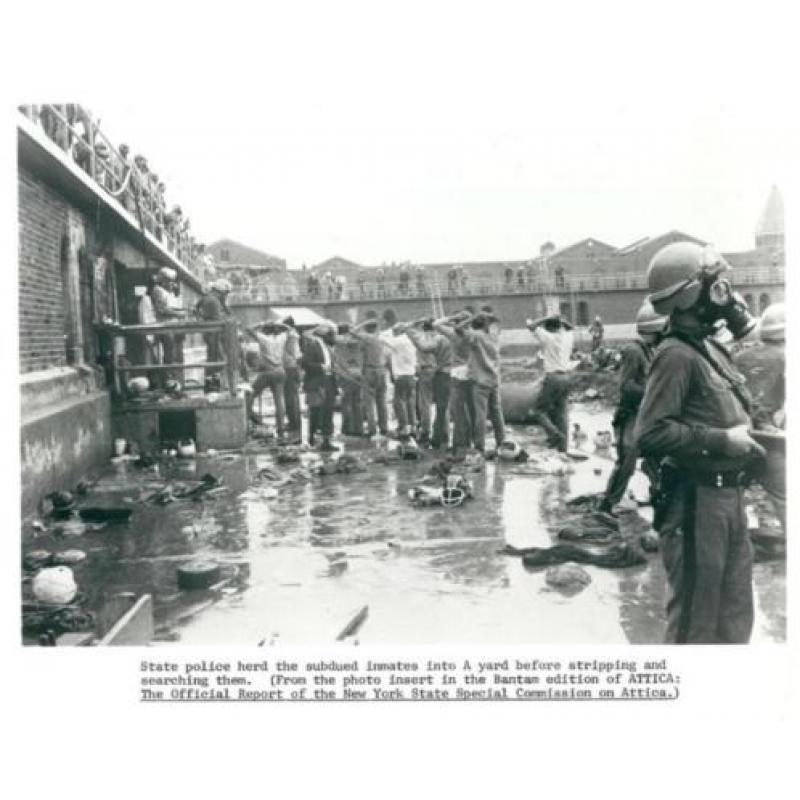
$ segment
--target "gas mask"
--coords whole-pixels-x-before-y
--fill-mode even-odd
[[[750,313],[741,295],[734,291],[729,277],[730,267],[721,255],[711,246],[706,246],[702,253],[696,276],[685,283],[685,289],[699,288],[699,296],[694,306],[699,320],[707,329],[707,335],[711,335],[722,320],[733,337],[738,340],[750,333],[758,322]],[[682,308],[689,309],[688,304]]]
[[[703,278],[703,288],[699,302],[699,318],[706,324],[711,325],[720,320],[724,321],[729,331],[736,340],[741,339],[752,331],[759,320],[750,314],[748,307],[740,293],[734,291],[730,282],[727,278],[719,276],[709,276]]]

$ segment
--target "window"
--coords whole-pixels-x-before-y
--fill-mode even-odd
[[[748,293],[744,295],[744,300],[746,304],[750,310],[754,310],[754,298],[752,294]]]
[[[577,324],[581,326],[588,326],[590,319],[588,301],[579,301],[577,305]]]
[[[766,293],[762,293],[759,298],[759,314],[763,313],[770,304],[770,296]]]

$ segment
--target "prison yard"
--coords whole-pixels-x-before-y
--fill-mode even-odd
[[[330,459],[300,448],[285,464],[287,450],[253,439],[240,451],[196,454],[193,458],[159,457],[148,468],[115,456],[80,500],[80,505],[130,509],[131,517],[123,523],[61,522],[38,517],[23,527],[23,554],[84,552],[86,558],[72,565],[84,625],[92,638],[108,632],[96,627],[106,605],[116,597],[152,598],[151,644],[310,644],[339,641],[356,644],[573,642],[577,643],[655,643],[664,638],[666,583],[658,552],[642,552],[640,563],[614,568],[586,565],[587,585],[550,586],[546,567],[528,567],[507,549],[557,546],[577,516],[569,500],[602,491],[614,461],[611,452],[587,444],[585,461],[566,462],[553,458],[537,428],[519,425],[514,432],[533,458],[521,465],[488,459],[469,468],[475,497],[454,508],[414,506],[407,495],[440,459],[432,452],[412,461],[401,458],[396,441],[372,442],[336,438],[343,451]],[[785,561],[766,544],[754,573],[757,607],[753,641],[785,640]],[[625,541],[638,542],[649,530],[650,509],[636,501],[646,499],[646,479],[638,473],[619,519],[620,531],[586,547],[599,554]],[[607,400],[576,401],[572,418],[592,436],[610,424]],[[184,590],[179,583],[178,568],[196,562],[213,566],[214,585]],[[164,503],[165,488],[196,487],[210,473],[219,481],[215,491]],[[776,540],[776,519],[754,489],[753,501],[768,544]],[[351,454],[364,467],[325,474],[324,466]],[[42,628],[33,626],[25,640],[36,645]],[[80,627],[81,619],[63,618],[68,626]]]

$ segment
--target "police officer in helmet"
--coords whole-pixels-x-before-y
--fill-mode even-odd
[[[643,397],[649,370],[655,348],[662,339],[667,325],[667,317],[656,313],[647,299],[637,312],[636,321],[638,340],[625,348],[622,354],[619,384],[619,402],[612,421],[616,439],[617,459],[608,481],[606,491],[597,509],[612,514],[614,506],[622,499],[629,482],[635,471],[639,454],[634,439],[637,413]],[[652,484],[654,478],[651,459],[644,459],[644,470]]]
[[[654,526],[660,535],[662,555],[670,587],[666,641],[672,643],[748,643],[753,623],[752,554],[745,514],[743,490],[764,452],[750,434],[750,398],[741,375],[736,370],[726,349],[713,336],[722,320],[736,340],[746,336],[757,325],[740,295],[732,290],[728,264],[714,250],[688,241],[669,244],[656,253],[648,268],[649,299],[656,313],[669,315],[669,329],[654,358],[637,420],[635,436],[641,455],[659,459],[660,473],[654,504]]]

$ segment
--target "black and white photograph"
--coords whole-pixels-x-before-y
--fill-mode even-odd
[[[792,111],[790,20],[781,3],[738,10],[703,4],[569,3],[562,7],[440,3],[391,5],[347,2],[179,9],[157,4],[16,7],[10,17],[4,101],[7,273],[3,374],[18,386],[6,393],[4,639],[18,670],[19,740],[36,740],[69,722],[58,748],[87,746],[103,715],[118,721],[121,760],[111,781],[139,785],[143,733],[161,746],[183,736],[169,769],[197,761],[211,737],[242,731],[251,764],[263,725],[269,765],[296,749],[298,784],[335,775],[337,784],[380,748],[397,763],[413,751],[432,767],[484,759],[498,770],[528,764],[524,730],[616,744],[635,731],[636,750],[670,748],[676,719],[699,742],[703,720],[761,719],[760,753],[789,716],[793,626],[787,471],[790,318],[799,124]],[[223,743],[215,779],[194,796],[219,796],[233,742]],[[303,762],[296,747],[314,729],[329,753]],[[496,785],[489,770],[471,790],[512,792],[510,773]],[[505,733],[481,754],[469,731]],[[111,736],[92,760],[108,775]],[[714,792],[736,782],[731,764]]]
[[[279,133],[280,157],[251,150],[269,128],[232,131],[201,171],[214,191],[198,190],[199,221],[186,194],[170,186],[170,172],[195,169],[191,151],[169,160],[174,138],[189,136],[193,121],[167,111],[141,119],[72,103],[21,104],[17,110],[22,504],[22,637],[25,645],[391,644],[656,643],[742,644],[786,638],[784,206],[778,173],[751,182],[736,207],[743,219],[666,203],[641,230],[601,209],[558,215],[568,198],[553,200],[546,227],[520,227],[512,243],[473,226],[426,232],[422,241],[400,242],[400,225],[420,224],[406,192],[413,181],[424,204],[473,180],[461,159],[473,137],[466,132],[445,150],[441,138],[417,131]],[[508,132],[476,170],[512,182],[521,207],[539,202],[533,180],[560,180],[538,151],[549,134]],[[324,212],[346,181],[361,182],[340,233]],[[270,192],[279,212],[237,205],[248,197],[247,180]],[[306,198],[321,172],[329,172],[322,198]],[[308,203],[302,226],[289,212]],[[581,179],[568,172],[562,177],[575,192]],[[380,156],[392,146],[397,161]]]

